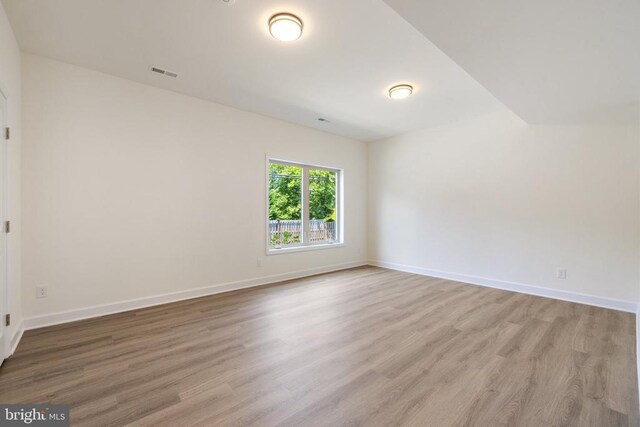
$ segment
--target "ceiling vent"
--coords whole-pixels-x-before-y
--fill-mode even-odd
[[[178,77],[178,74],[174,72],[163,69],[156,67],[151,67],[150,70],[155,73],[161,74],[166,76],[174,78]]]

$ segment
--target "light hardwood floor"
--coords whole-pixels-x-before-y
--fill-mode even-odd
[[[639,425],[635,345],[635,318],[631,314],[370,267],[364,267],[253,289],[228,293],[26,332],[16,353],[0,369],[0,403],[50,402],[71,404],[72,425],[134,425],[157,426],[220,425],[292,426],[383,425],[447,426],[451,425],[592,426]]]

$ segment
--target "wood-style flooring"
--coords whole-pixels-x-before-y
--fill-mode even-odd
[[[269,286],[211,296],[25,332],[17,351],[0,369],[0,403],[70,403],[72,425],[207,426],[358,426],[505,426],[639,426],[635,341],[635,318],[632,314],[371,267],[363,267]]]

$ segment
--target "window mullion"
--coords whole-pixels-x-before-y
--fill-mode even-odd
[[[303,244],[306,245],[310,244],[309,237],[310,239],[309,228],[310,209],[309,206],[309,168],[305,166],[302,169],[303,174],[302,187],[302,195],[303,207],[302,212],[303,234]]]
[[[342,241],[342,204],[341,206],[342,198],[342,193],[341,195],[342,188],[342,184],[341,180],[343,174],[335,172],[335,205],[336,213],[335,232],[334,241]]]

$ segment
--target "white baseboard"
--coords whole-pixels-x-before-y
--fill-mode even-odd
[[[367,265],[366,261],[359,261],[332,265],[251,279],[225,283],[199,288],[118,302],[71,310],[26,318],[24,320],[24,330],[28,330],[116,313],[205,296],[236,290],[259,286],[325,273]]]
[[[536,286],[456,273],[442,271],[388,262],[376,260],[370,260],[369,264],[375,266],[422,275],[446,279],[471,284],[534,295],[572,302],[635,313],[638,311],[638,304],[633,302],[597,296]]]
[[[11,340],[10,346],[9,353],[6,357],[12,356],[15,351],[22,337],[25,330],[24,327],[24,321],[21,321]]]

